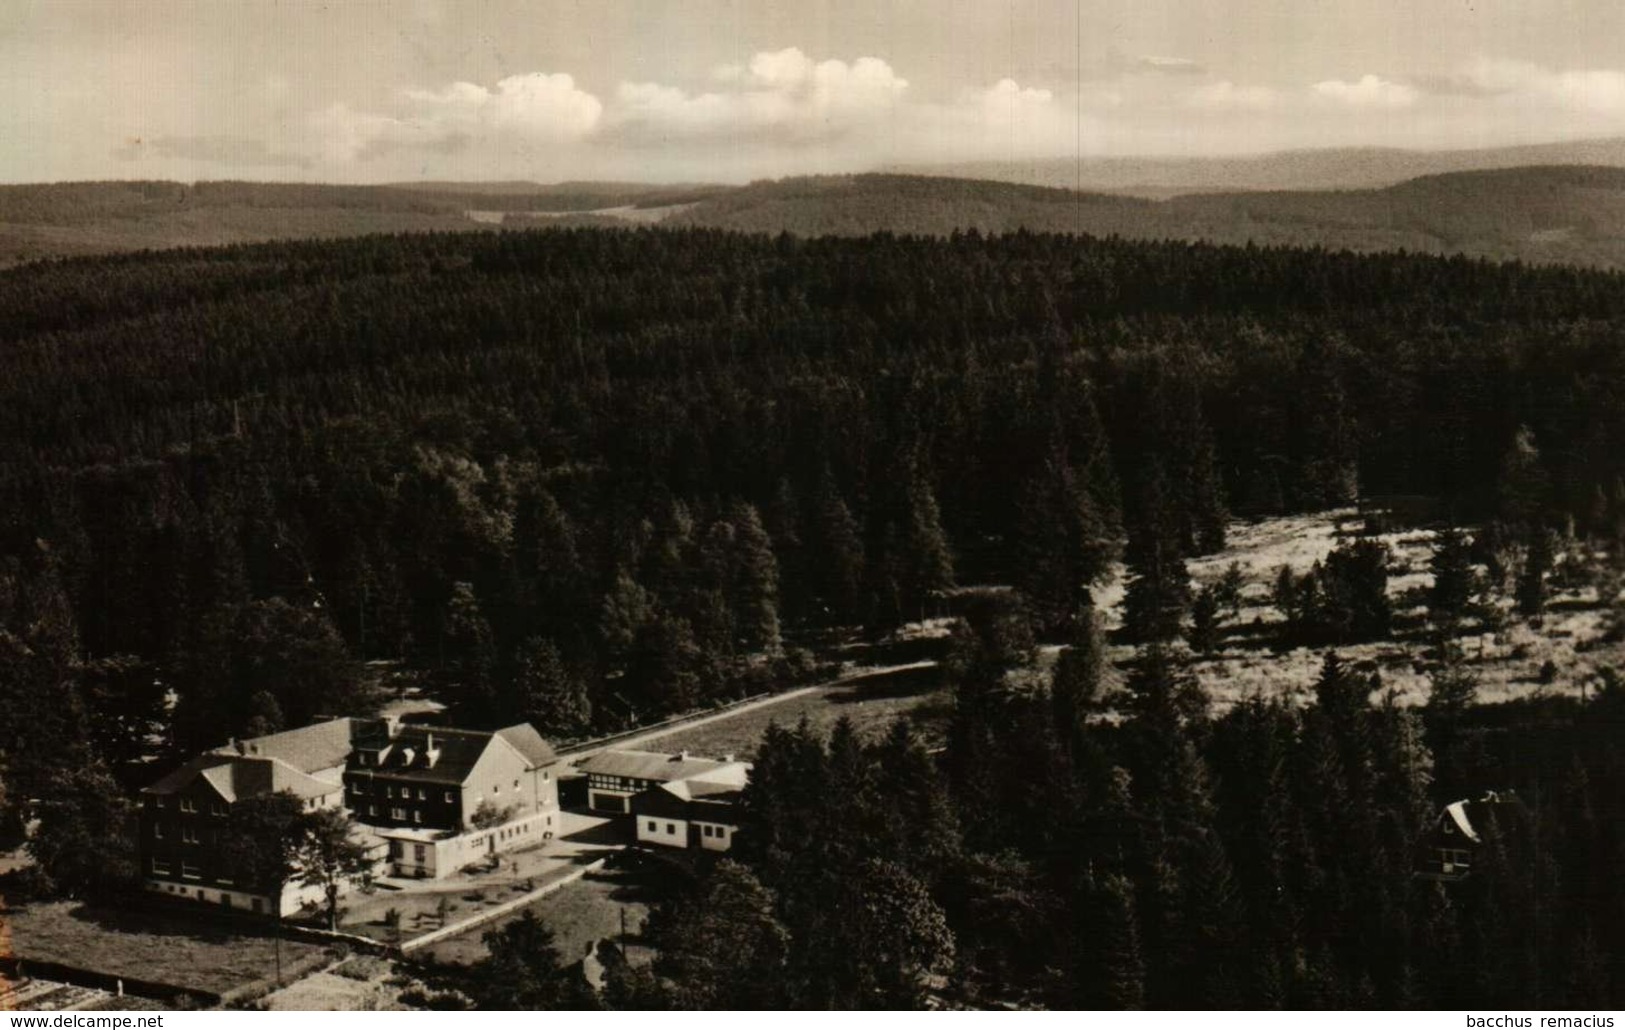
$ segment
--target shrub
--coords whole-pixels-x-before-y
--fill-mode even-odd
[[[391,964],[383,958],[370,955],[357,955],[335,967],[333,973],[344,978],[363,982],[382,977],[390,972]]]

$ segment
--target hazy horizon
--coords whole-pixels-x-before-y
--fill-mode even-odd
[[[1236,157],[1343,148],[1458,151],[1625,136],[1625,10],[1594,0],[1548,0],[1484,11],[1445,1],[1362,0],[1318,7],[1278,0],[1227,0],[1192,10],[1175,5],[1042,0],[756,3],[728,0],[521,4],[515,0],[394,0],[368,4],[262,3],[239,0],[12,0],[0,40],[0,182],[154,179],[367,183],[516,180],[738,183],[755,179],[961,162]]]

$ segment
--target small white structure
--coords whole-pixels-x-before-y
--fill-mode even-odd
[[[638,794],[630,800],[638,842],[676,848],[695,848],[718,852],[730,850],[738,828],[738,803],[749,776],[749,765],[734,762],[689,778],[664,783]]]

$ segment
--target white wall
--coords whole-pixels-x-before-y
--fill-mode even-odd
[[[719,851],[728,851],[731,846],[734,828],[723,824],[695,822],[698,831],[700,845],[704,850]],[[711,829],[711,834],[707,835],[707,828]]]
[[[638,841],[673,847],[686,848],[688,844],[688,821],[639,814],[636,818]]]

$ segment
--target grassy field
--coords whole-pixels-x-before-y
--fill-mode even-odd
[[[618,869],[592,874],[553,893],[528,907],[554,932],[557,948],[565,962],[579,959],[597,942],[618,936],[624,911],[627,930],[634,940],[646,917],[652,900],[650,882],[634,870]],[[507,917],[436,943],[415,954],[441,962],[471,964],[488,956],[482,936],[520,917],[521,911]],[[636,961],[643,950],[634,945],[631,956]]]
[[[942,684],[941,671],[935,666],[920,666],[825,687],[783,703],[744,713],[740,716],[660,738],[658,750],[673,752],[686,749],[697,755],[714,756],[732,754],[743,760],[752,758],[769,723],[790,727],[805,717],[816,731],[825,736],[842,716],[850,718],[862,736],[872,740],[885,734],[898,717],[907,716],[929,741],[938,738],[947,715],[948,695]]]
[[[1299,700],[1311,697],[1326,648],[1277,651],[1271,645],[1282,616],[1269,599],[1276,568],[1284,564],[1302,574],[1354,532],[1352,510],[1233,524],[1224,551],[1188,563],[1197,583],[1215,581],[1233,561],[1240,566],[1246,579],[1241,613],[1226,626],[1224,644],[1214,655],[1195,661],[1192,668],[1215,703],[1222,707],[1253,696],[1285,696]],[[1499,632],[1480,632],[1472,624],[1455,640],[1479,681],[1479,698],[1488,703],[1542,693],[1577,693],[1592,682],[1601,667],[1625,668],[1625,643],[1606,641],[1606,614],[1611,602],[1593,586],[1563,585],[1553,579],[1545,614],[1537,620],[1518,619],[1503,602],[1508,622]],[[1394,639],[1336,648],[1349,661],[1370,663],[1402,703],[1422,704],[1429,690],[1433,642],[1426,618],[1425,592],[1433,583],[1428,564],[1434,550],[1434,534],[1424,529],[1382,535],[1390,549],[1389,592],[1395,615]],[[1108,626],[1117,624],[1121,585],[1115,582],[1096,596],[1108,609]],[[1133,648],[1114,644],[1111,657],[1120,670],[1133,658]],[[1541,668],[1551,662],[1551,681],[1542,683]]]
[[[255,933],[237,932],[227,922],[148,911],[125,911],[97,908],[73,902],[50,902],[5,908],[0,915],[10,934],[12,952],[20,958],[57,962],[83,969],[203,991],[220,992],[272,974],[275,967],[275,939]],[[283,965],[323,949],[319,945],[283,939],[280,946]]]

